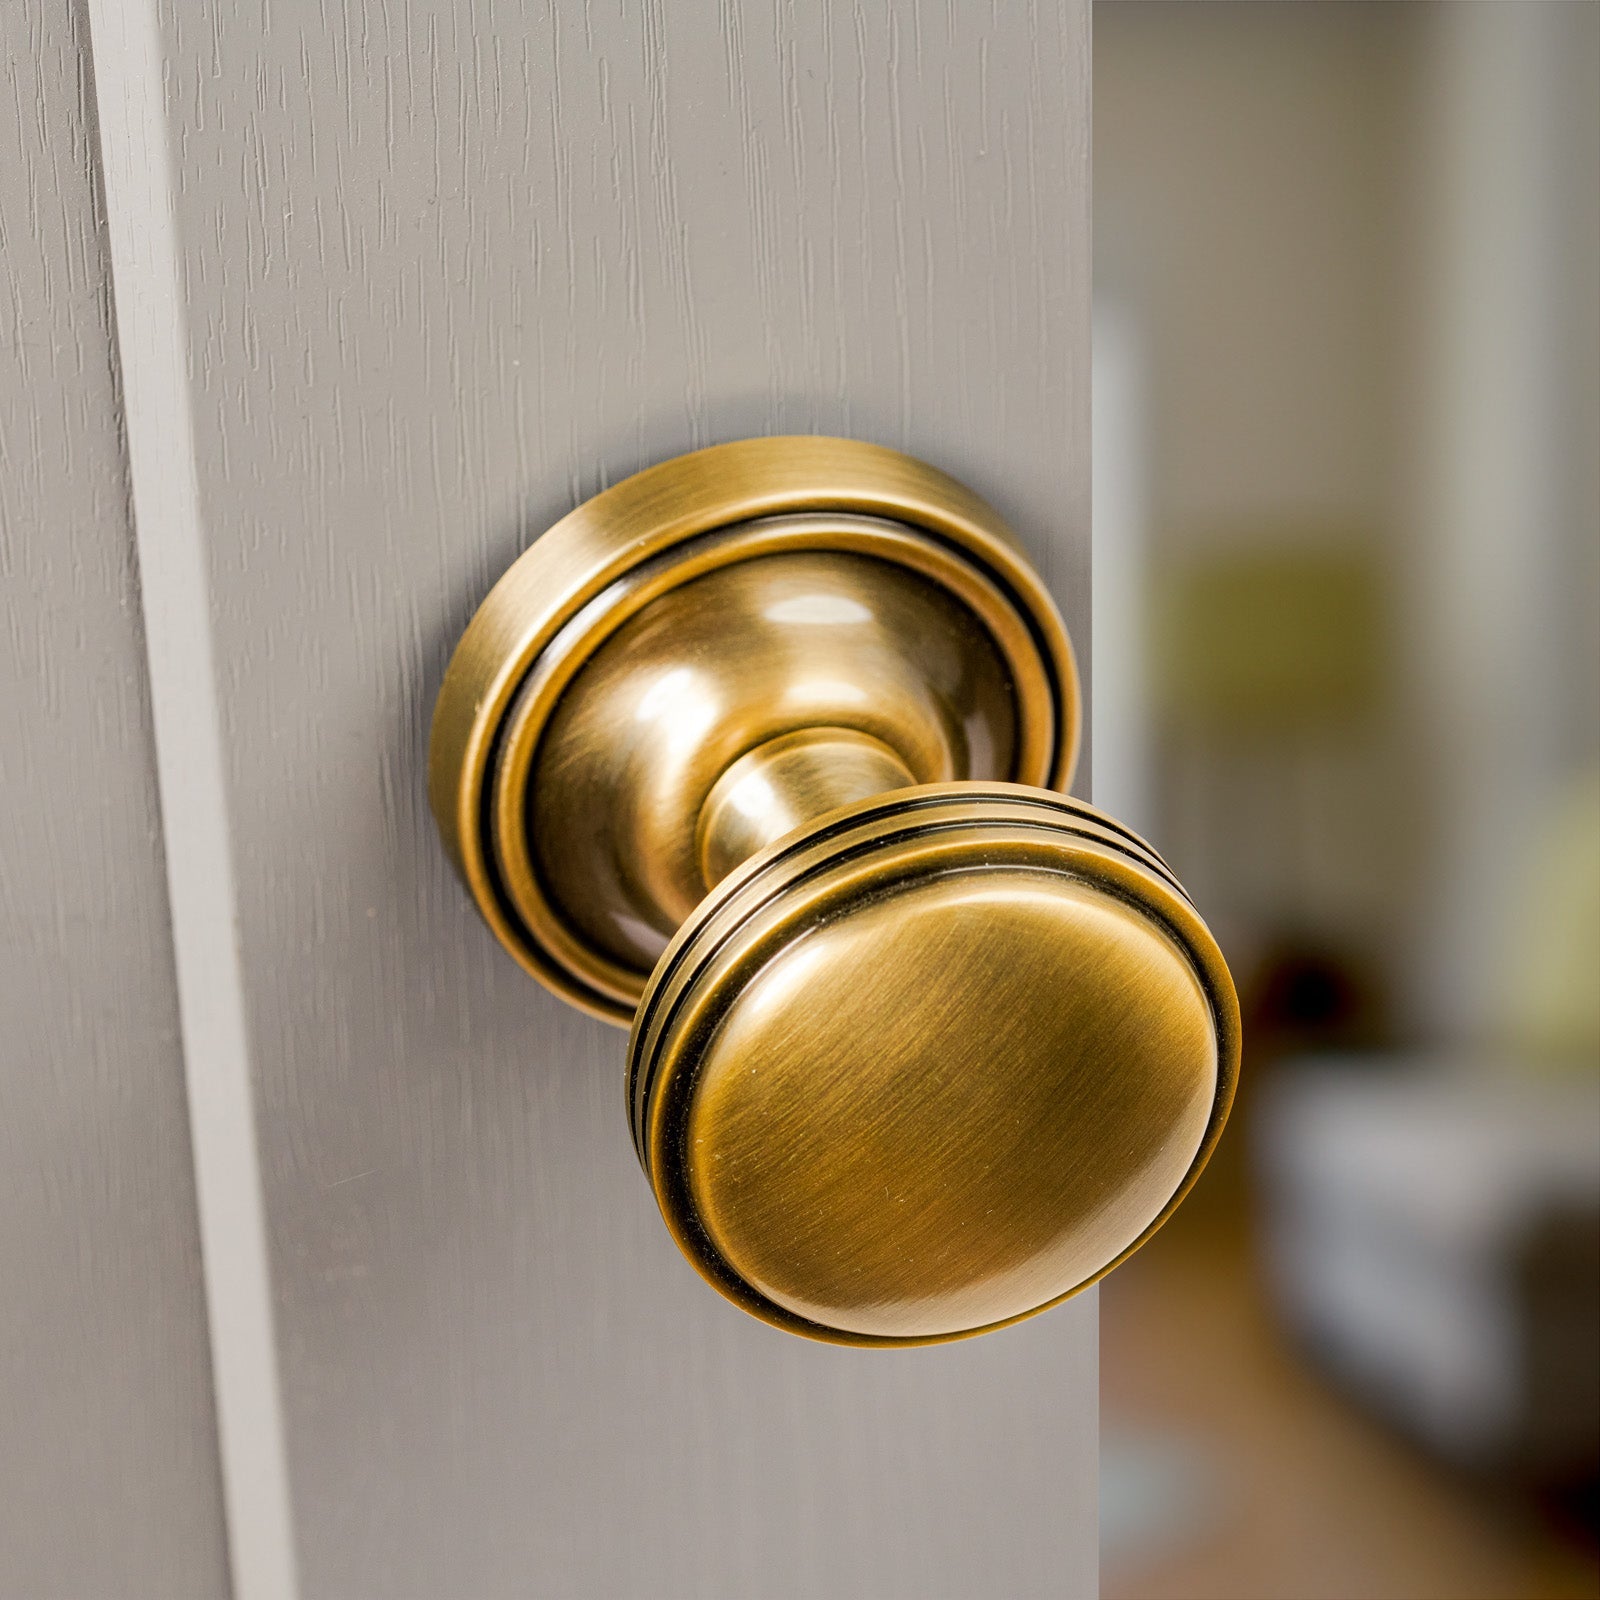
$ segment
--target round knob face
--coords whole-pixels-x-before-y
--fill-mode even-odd
[[[636,1139],[669,1225],[704,1275],[748,1310],[793,1330],[848,1343],[918,1342],[961,1337],[1034,1312],[1090,1283],[1148,1236],[1195,1177],[1225,1116],[1237,1065],[1237,1010],[1221,955],[1158,856],[1089,808],[1039,790],[971,784],[907,790],[857,806],[771,848],[731,877],[679,934],[646,994],[631,1049]]]

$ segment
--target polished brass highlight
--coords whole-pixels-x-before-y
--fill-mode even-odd
[[[719,778],[699,811],[697,852],[704,886],[711,889],[746,859],[820,815],[878,794],[915,785],[918,779],[894,751],[872,736],[841,728],[805,728],[765,742],[733,762]]]
[[[613,1022],[630,1022],[628,1100],[636,1147],[669,1228],[698,1270],[733,1301],[774,1325],[833,1342],[888,1346],[963,1337],[1029,1315],[1091,1283],[1150,1235],[1192,1184],[1221,1130],[1238,1070],[1238,1004],[1217,946],[1159,855],[1112,820],[1065,796],[1078,744],[1078,691],[1071,650],[1051,600],[997,514],[950,478],[895,452],[845,439],[773,438],[717,446],[645,471],[580,506],[517,560],[477,611],[449,666],[435,713],[429,791],[446,845],[494,932],[528,971],[569,1000]]]

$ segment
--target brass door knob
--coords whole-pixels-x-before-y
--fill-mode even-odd
[[[1047,592],[994,510],[950,478],[897,452],[854,441],[805,437],[746,440],[703,450],[641,472],[583,504],[538,540],[495,585],[463,634],[438,695],[430,758],[431,801],[445,844],[494,933],[528,971],[570,1002],[617,1024],[631,1023],[626,1085],[634,1142],[669,1229],[712,1285],[759,1318],[843,1344],[912,1344],[966,1336],[1030,1315],[1093,1282],[1150,1236],[1192,1184],[1221,1130],[1238,1072],[1238,1002],[1217,945],[1157,852],[1111,819],[1065,795],[1078,746],[1079,692],[1068,638]]]

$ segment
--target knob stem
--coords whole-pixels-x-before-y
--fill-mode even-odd
[[[705,885],[711,889],[747,858],[793,830],[830,811],[879,794],[916,784],[917,778],[892,748],[870,735],[838,726],[804,729],[774,738],[747,752],[724,771],[701,809],[697,830],[698,857]]]

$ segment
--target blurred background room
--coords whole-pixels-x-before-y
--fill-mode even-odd
[[[1216,930],[1241,986],[1247,1054],[1232,1136],[1176,1221],[1102,1289],[1104,1578],[1110,1600],[1395,1597],[1525,1600],[1597,1594],[1595,1488],[1600,1432],[1600,5],[1586,4],[1106,4],[1094,11],[1095,412],[1094,796],[1164,851]]]

